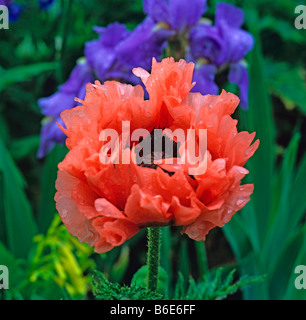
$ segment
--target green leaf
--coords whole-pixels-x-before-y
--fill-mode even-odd
[[[161,228],[161,254],[160,252],[161,257],[160,261],[161,265],[161,267],[163,267],[169,276],[170,278],[171,276],[171,245],[172,241],[171,238],[171,234],[170,227],[168,226]]]
[[[19,159],[24,157],[37,150],[39,145],[40,138],[39,135],[30,135],[32,136],[25,137],[18,139],[12,141],[10,147],[10,152],[13,158],[15,159]]]
[[[296,133],[293,137],[284,155],[281,169],[279,173],[279,177],[277,181],[280,191],[274,198],[274,211],[271,210],[270,216],[268,216],[269,222],[269,227],[266,245],[263,249],[269,251],[265,251],[266,256],[270,256],[273,252],[273,257],[277,259],[277,253],[280,248],[280,244],[284,239],[288,238],[293,230],[288,228],[288,224],[290,220],[291,216],[291,212],[289,210],[291,200],[289,196],[295,168],[296,159],[300,138],[300,134]]]
[[[253,245],[251,237],[253,232],[255,234],[257,230],[256,222],[251,223],[250,221],[246,221],[251,214],[253,207],[251,203],[249,203],[238,213],[232,218],[230,222],[226,224],[223,228],[226,237],[229,242],[234,253],[236,258],[241,262],[248,254],[257,248],[257,241],[255,239],[256,245]],[[242,219],[243,216],[246,219]]]
[[[55,187],[55,183],[57,178],[58,165],[64,158],[67,152],[67,147],[60,145],[56,145],[52,150],[47,156],[46,161],[43,168],[41,184],[40,191],[41,189],[40,202],[38,216],[38,225],[40,232],[45,232],[50,224],[53,218],[56,211],[54,196],[56,191]]]
[[[95,271],[93,275],[92,280],[93,292],[97,299],[106,300],[159,300],[163,297],[159,293],[150,291],[142,287],[133,285],[129,287],[125,285],[122,286],[117,283],[113,283],[109,282],[103,274],[99,271]]]
[[[9,139],[9,134],[7,122],[5,118],[1,112],[0,115],[0,139],[2,139],[6,145]]]
[[[207,254],[206,256],[205,242],[203,241],[195,241],[194,244],[195,246],[198,263],[199,268],[201,276],[203,276],[208,273]]]
[[[110,272],[110,279],[115,282],[120,282],[123,278],[126,272],[129,265],[129,255],[130,251],[128,246],[127,245],[123,245],[121,249],[121,251],[120,255],[118,259],[112,266]]]
[[[261,46],[261,42],[258,30],[258,18],[255,11],[247,10],[247,19],[249,30],[253,35],[255,39],[255,47],[250,54],[250,62],[249,75],[250,79],[249,96],[249,110],[245,111],[247,114],[248,122],[247,131],[256,131],[256,138],[260,139],[260,145],[254,156],[248,161],[247,166],[250,170],[248,181],[254,184],[254,192],[251,199],[254,203],[256,213],[259,236],[260,241],[264,241],[264,237],[267,227],[267,216],[271,206],[272,187],[271,189],[275,160],[275,149],[274,145],[275,139],[275,129],[273,121],[272,107],[269,94],[267,88],[267,80],[264,67]]]
[[[288,222],[288,228],[292,229],[299,224],[304,214],[306,209],[305,192],[305,188],[306,166],[306,153],[300,162],[300,163],[293,181],[291,187],[289,197],[290,200],[289,205],[289,213],[294,212],[294,215],[290,214],[290,218]]]
[[[287,289],[283,297],[284,300],[306,300],[306,293],[305,289],[297,289],[294,284],[297,274],[294,272],[296,267],[300,265],[305,265],[306,257],[306,228],[304,225],[304,228],[301,228],[301,233],[297,233],[301,237],[299,245],[300,249],[296,259],[293,264],[293,267],[290,273],[290,277],[287,285]]]
[[[146,265],[142,267],[133,275],[133,277],[131,283],[132,285],[137,286],[144,288],[147,288],[148,280],[147,282],[148,276],[148,266]],[[166,271],[161,267],[159,267],[158,276],[158,281],[157,292],[166,297],[168,296],[168,275]]]
[[[234,276],[236,271],[237,270],[233,269],[227,273],[223,270],[225,269],[221,267],[214,270],[207,275],[202,278],[204,279],[196,283],[192,277],[189,278],[189,285],[186,291],[183,286],[184,281],[183,276],[180,272],[176,286],[174,299],[179,300],[209,300],[224,299],[229,295],[234,293],[238,290],[247,286],[260,282],[264,280],[265,276],[244,276],[237,280],[235,280]]]
[[[37,61],[41,61],[47,59],[52,56],[52,50],[53,48],[48,47],[46,43],[42,40],[36,38],[34,44],[34,39],[33,34],[29,33],[27,33],[17,46],[15,50],[15,54],[19,59],[28,61],[34,58],[36,62]]]
[[[0,140],[0,172],[2,177],[1,181],[3,190],[3,207],[5,219],[7,239],[7,244],[12,253],[17,257],[25,258],[32,245],[32,237],[36,234],[37,229],[30,203],[24,191],[25,182],[19,170],[15,164],[12,158],[1,139]]]
[[[185,280],[183,275],[180,271],[178,275],[178,280],[175,287],[174,296],[173,300],[178,300],[183,299],[185,291],[184,284]]]
[[[4,265],[8,268],[9,272],[9,285],[10,289],[13,288],[19,284],[26,276],[26,272],[22,269],[21,264],[22,261],[24,264],[24,260],[16,259],[10,251],[0,242],[0,265]]]
[[[267,77],[271,92],[275,95],[279,97],[287,108],[288,109],[294,108],[296,105],[300,110],[300,111],[306,114],[306,85],[304,73],[304,70],[302,66],[294,66],[289,64],[285,62],[278,62],[265,58],[265,64],[267,72]]]
[[[0,68],[0,92],[7,87],[15,83],[26,81],[30,79],[31,77],[39,75],[43,72],[50,71],[55,71],[58,66],[59,65],[55,62],[40,62],[42,63],[38,63],[30,65],[19,66],[6,70]]]
[[[227,297],[227,296],[236,292],[240,289],[244,288],[253,284],[256,284],[264,280],[266,276],[265,275],[255,276],[250,276],[246,275],[241,277],[240,279],[235,282],[234,281],[234,276],[235,270],[234,270],[228,274],[223,283],[221,283],[210,298],[210,299],[214,298],[215,299],[223,299]]]
[[[189,299],[193,298],[198,295],[199,296],[203,295],[203,294],[197,285],[197,284],[193,278],[191,276],[189,279],[189,284],[186,295],[186,299]]]
[[[288,299],[293,299],[296,293],[294,289],[293,291],[294,283],[293,278],[295,278],[294,270],[296,266],[301,264],[305,264],[306,254],[306,248],[305,244],[306,234],[306,225],[304,225],[292,236],[288,239],[285,239],[283,246],[281,248],[281,254],[278,255],[278,261],[273,265],[273,269],[268,272],[271,274],[270,284],[271,292],[271,299],[283,299],[286,295]],[[304,299],[306,299],[306,295],[304,292]]]
[[[178,264],[179,272],[181,272],[184,278],[184,279],[188,279],[188,277],[190,274],[190,266],[188,252],[188,247],[187,249],[188,242],[187,244],[188,238],[187,240],[184,236],[180,241],[179,262]],[[184,285],[185,286],[187,285],[187,281]]]
[[[281,18],[273,16],[271,15],[263,17],[260,22],[260,29],[262,30],[266,29],[270,29],[276,32],[280,35],[284,41],[297,42],[295,43],[299,44],[305,43],[305,38],[300,31],[293,27],[293,22],[280,19]],[[294,8],[295,7],[291,7],[292,13]]]

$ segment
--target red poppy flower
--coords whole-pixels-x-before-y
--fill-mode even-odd
[[[240,101],[235,95],[224,91],[218,96],[189,93],[193,86],[192,77],[194,65],[183,60],[175,62],[173,58],[167,58],[158,64],[154,59],[151,74],[140,68],[135,69],[134,73],[141,78],[149,94],[149,100],[145,100],[142,87],[123,84],[113,81],[107,81],[102,85],[98,82],[87,85],[87,93],[82,105],[62,112],[61,116],[67,129],[61,128],[67,136],[66,144],[69,149],[67,156],[59,165],[58,178],[56,184],[57,192],[55,198],[58,211],[69,232],[84,241],[95,247],[95,251],[101,253],[120,245],[133,236],[143,227],[173,225],[182,226],[182,232],[196,240],[204,240],[209,230],[217,226],[221,227],[250,200],[254,188],[251,184],[241,185],[241,180],[248,172],[243,166],[256,150],[259,144],[258,140],[251,144],[255,135],[244,132],[237,133],[237,122],[231,116]],[[185,144],[177,137],[168,136],[167,129],[173,131],[179,128],[187,136],[188,130],[193,129],[197,138],[202,128],[207,131],[206,170],[198,174],[189,174],[193,164],[181,161],[185,151]],[[101,151],[109,141],[101,140],[101,132],[107,129],[115,130],[118,134],[117,147],[120,146],[118,154],[118,162],[102,162],[100,157]],[[148,141],[154,145],[155,128],[164,140],[170,140],[176,154],[169,155],[163,146],[159,153],[155,149],[147,155],[139,146],[140,142]],[[128,141],[123,141],[123,123],[128,121],[130,125],[130,132],[144,128],[149,134],[135,142],[130,135]],[[149,164],[142,159],[156,159],[160,161]],[[200,143],[195,143],[195,153],[199,155]],[[142,162],[135,161],[135,157],[141,156]]]

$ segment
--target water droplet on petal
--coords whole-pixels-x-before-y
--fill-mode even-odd
[[[237,206],[241,206],[246,202],[243,200],[238,200],[236,203]]]
[[[66,217],[66,216],[68,212],[68,210],[67,209],[63,209],[61,212],[61,217]]]

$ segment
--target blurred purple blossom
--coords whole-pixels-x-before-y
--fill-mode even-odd
[[[120,54],[118,54],[118,48],[122,42],[130,36],[131,32],[126,29],[125,25],[118,23],[114,23],[106,27],[94,27],[94,29],[99,35],[99,39],[87,42],[85,46],[85,57],[93,71],[100,81],[104,82],[106,80],[114,79],[133,83],[138,80],[133,74],[130,66],[126,64],[124,60],[120,58]]]
[[[10,6],[9,5],[14,1],[12,0],[0,0],[0,5]]]
[[[143,5],[145,13],[152,18],[155,23],[165,23],[170,30],[174,30],[180,33],[184,32],[188,28],[193,26],[198,23],[203,14],[205,13],[207,8],[206,4],[206,0],[144,0]]]
[[[76,106],[77,102],[73,99],[76,97],[80,99],[84,99],[86,90],[86,84],[94,81],[93,75],[89,66],[85,61],[83,61],[76,65],[66,82],[60,86],[58,91],[50,96],[39,99],[38,103],[43,115],[47,116],[43,120],[43,125],[41,131],[41,141],[37,156],[40,158],[47,154],[51,150],[55,143],[64,143],[66,137],[57,124],[57,122],[63,124],[62,120],[60,118],[60,114],[63,110],[70,109]]]
[[[9,21],[12,22],[16,22],[19,18],[22,12],[26,9],[26,5],[24,5],[14,2],[14,0],[0,0],[0,5],[4,5],[8,7],[9,13]],[[38,0],[38,4],[41,9],[44,10],[49,8],[54,2],[54,0]]]
[[[215,65],[217,69],[210,68],[211,76],[215,76],[216,72],[230,67],[229,81],[238,85],[240,91],[241,105],[245,109],[247,108],[248,84],[249,83],[247,71],[245,65],[240,62],[253,47],[254,40],[251,34],[241,29],[244,18],[244,14],[242,10],[232,5],[224,3],[218,3],[216,10],[215,25],[211,25],[206,22],[200,23],[190,30],[189,39],[190,52],[188,53],[190,61],[204,61],[209,65]],[[199,82],[200,77],[211,78],[204,73],[201,67],[196,66],[195,75]],[[202,87],[195,86],[194,90],[199,89],[202,94],[210,93],[212,86]]]
[[[13,0],[0,0],[0,5],[4,5],[8,7],[9,15],[9,21],[12,22],[16,22],[19,18],[23,10],[24,9],[22,5],[16,3],[15,4]]]
[[[242,108],[247,109],[248,103],[248,96],[249,78],[247,70],[245,63],[241,61],[230,66],[230,70],[228,78],[229,82],[235,84],[239,87],[240,91],[240,103],[242,107]]]
[[[125,62],[131,69],[135,67],[141,67],[148,70],[151,66],[153,57],[160,61],[164,49],[166,48],[167,43],[167,39],[171,33],[170,31],[163,28],[158,28],[154,22],[150,17],[147,17],[142,23],[137,26],[125,40],[120,43],[116,49],[116,51],[121,60]]]
[[[40,136],[40,146],[37,155],[38,159],[43,157],[52,150],[53,146],[56,144],[64,144],[66,137],[66,136],[60,129],[58,125],[59,122],[63,127],[65,125],[64,124],[62,120],[59,116],[55,118],[48,117],[44,118],[42,122],[42,126]]]
[[[211,64],[205,64],[197,63],[195,67],[193,79],[196,83],[195,85],[192,89],[193,92],[201,92],[203,95],[203,91],[205,91],[205,94],[210,94],[214,95],[218,94],[218,87],[216,83],[215,82],[215,75],[217,71],[217,67],[215,65]]]
[[[55,0],[38,0],[39,7],[44,10],[47,9],[53,5],[54,1]]]

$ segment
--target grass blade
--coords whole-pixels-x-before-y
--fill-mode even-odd
[[[258,18],[255,10],[246,10],[247,15],[246,22],[248,20],[249,30],[253,35],[255,39],[255,47],[250,54],[250,62],[249,75],[250,79],[249,98],[249,110],[247,111],[248,125],[248,132],[256,131],[256,138],[260,138],[260,145],[254,156],[250,159],[247,165],[250,170],[250,176],[249,178],[255,187],[252,199],[256,212],[256,216],[258,220],[258,226],[259,238],[263,243],[267,227],[267,217],[271,206],[272,186],[272,179],[274,170],[275,158],[274,141],[275,143],[275,130],[272,111],[272,106],[267,88],[267,81],[264,68],[260,37],[258,30]]]
[[[5,218],[5,222],[7,238],[7,243],[8,247],[15,256],[21,258],[25,258],[32,244],[32,237],[37,233],[37,228],[29,201],[24,191],[25,182],[19,170],[15,164],[11,156],[5,146],[2,140],[0,140],[0,170],[2,177],[3,199],[3,214]]]
[[[11,85],[15,83],[26,81],[30,79],[31,77],[39,75],[43,72],[56,70],[58,64],[54,62],[40,62],[42,63],[38,63],[30,65],[19,66],[6,70],[0,68],[0,92],[4,89]]]
[[[59,162],[61,162],[65,156],[67,152],[66,146],[56,145],[53,149],[48,155],[45,163],[42,175],[41,186],[41,193],[39,210],[38,217],[38,225],[40,232],[46,232],[56,212],[54,197],[56,191],[55,186],[55,180],[56,182],[58,168],[57,167]]]

